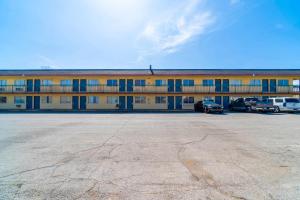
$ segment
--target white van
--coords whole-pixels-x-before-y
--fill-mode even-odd
[[[270,99],[272,102],[275,109],[274,112],[287,111],[291,111],[295,112],[296,111],[300,111],[300,100],[296,98],[288,97],[277,97],[273,98],[270,98]]]

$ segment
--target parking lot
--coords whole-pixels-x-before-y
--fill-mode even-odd
[[[190,113],[177,113],[87,114],[6,114],[2,113],[0,117],[1,122],[0,133],[0,200],[17,199],[23,200],[30,199],[186,199],[204,199],[208,200],[223,199],[289,199],[294,200],[300,198],[300,114],[281,114],[234,113],[216,114]]]

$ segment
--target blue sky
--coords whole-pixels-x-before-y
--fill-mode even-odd
[[[41,68],[41,66],[49,66],[53,68],[146,68],[151,64],[156,68],[300,68],[300,0],[162,0],[42,0],[0,0],[0,69],[25,68]]]

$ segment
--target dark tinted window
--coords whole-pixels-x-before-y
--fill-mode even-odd
[[[295,98],[286,98],[286,102],[289,103],[299,103],[299,100]]]
[[[282,103],[283,101],[283,99],[275,99],[275,102],[278,103]]]

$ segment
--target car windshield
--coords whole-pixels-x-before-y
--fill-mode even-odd
[[[286,98],[286,102],[289,103],[299,103],[300,102],[299,99],[293,98]]]
[[[209,104],[210,103],[214,103],[214,101],[212,100],[204,100],[204,103]]]

